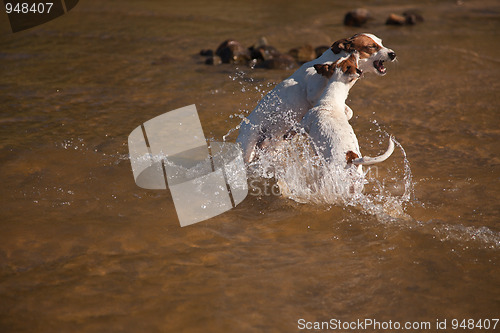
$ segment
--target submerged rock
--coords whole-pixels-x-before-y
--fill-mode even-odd
[[[344,25],[349,26],[360,27],[366,24],[369,20],[373,19],[371,15],[367,9],[362,8],[358,8],[347,13],[346,14],[344,18]]]
[[[411,10],[405,12],[401,15],[400,15],[393,13],[390,14],[386,21],[386,25],[400,25],[398,26],[407,25],[414,25],[416,24],[424,21],[423,16],[417,11]]]
[[[386,21],[386,25],[404,25],[406,21],[406,20],[404,16],[393,13],[391,13],[387,19]]]
[[[247,63],[250,59],[250,51],[242,46],[239,42],[235,40],[229,39],[220,44],[215,53],[216,55],[220,57],[223,63]]]
[[[211,49],[202,49],[199,54],[202,56],[212,56],[214,55],[214,51]]]
[[[286,70],[296,68],[298,64],[297,63],[293,57],[287,54],[281,54],[277,56],[270,59],[257,64],[255,67],[259,68],[276,69],[282,69]]]
[[[205,60],[205,64],[210,65],[218,65],[222,64],[222,61],[220,57],[214,55],[209,57]]]
[[[251,59],[255,59],[258,61],[262,61],[269,60],[280,55],[280,53],[275,47],[267,45],[263,45],[257,47],[253,46],[249,48]]]
[[[403,17],[404,16],[406,20],[406,24],[411,25],[412,25],[423,22],[424,21],[423,17],[420,13],[420,12],[415,10],[411,10],[403,13]]]
[[[323,54],[326,50],[330,49],[330,46],[322,45],[323,46],[319,46],[315,48],[315,50],[316,58],[317,58]]]
[[[310,44],[307,44],[302,46],[294,48],[288,51],[288,54],[292,56],[298,63],[305,63],[315,59],[316,57],[316,53],[314,49]]]

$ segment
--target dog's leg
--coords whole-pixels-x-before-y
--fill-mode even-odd
[[[259,133],[256,131],[252,133],[244,133],[247,135],[242,135],[238,136],[236,142],[240,144],[242,150],[244,162],[247,164],[251,162],[255,157],[255,152],[256,146],[260,138]]]

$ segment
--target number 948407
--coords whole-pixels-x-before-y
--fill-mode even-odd
[[[36,2],[32,3],[22,2],[24,3],[19,2],[11,3],[7,2],[5,5],[5,9],[7,14],[15,13],[22,14],[30,14],[28,13],[37,14],[46,14],[50,13],[53,3],[49,2]]]

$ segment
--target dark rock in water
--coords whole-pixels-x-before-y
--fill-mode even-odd
[[[416,11],[410,10],[412,11],[407,11],[403,13],[403,15],[394,14],[394,13],[390,14],[386,22],[387,25],[414,25],[418,23],[423,22],[424,20],[421,14],[417,11]]]
[[[277,56],[256,65],[256,67],[260,68],[275,69],[289,69],[296,68],[298,64],[297,63],[293,57],[287,54],[281,54]]]
[[[263,45],[257,47],[253,46],[249,48],[251,59],[255,59],[259,61],[261,61],[268,60],[280,55],[280,53],[275,47],[267,45]]]
[[[220,57],[218,56],[210,56],[212,57],[208,57],[205,61],[205,64],[210,65],[218,65],[222,64],[222,61]]]
[[[238,41],[232,40],[230,39],[223,42],[216,50],[215,54],[220,57],[223,63],[247,63],[250,59],[250,51],[242,46]]]
[[[247,49],[242,46],[237,40],[229,39],[220,44],[214,53],[208,49],[199,51],[201,56],[206,56],[205,64],[210,65],[218,65],[222,63],[228,63],[245,64],[252,68],[283,69],[291,69],[297,67],[297,62],[293,57],[288,54],[282,54],[274,47],[269,45],[265,37],[261,37],[255,44]],[[313,60],[316,57],[316,53],[312,46],[308,45],[295,49],[295,56],[302,62]]]
[[[214,54],[213,50],[211,49],[205,49],[201,50],[199,54],[202,56],[213,56]]]
[[[423,17],[420,13],[420,12],[414,10],[410,10],[403,13],[403,17],[404,16],[406,20],[405,23],[408,25],[412,25],[423,22],[424,21]]]
[[[367,9],[362,8],[358,8],[347,13],[346,14],[344,18],[344,25],[349,26],[360,27],[364,25],[370,20],[372,19],[372,17]]]
[[[315,50],[316,58],[320,57],[326,50],[330,49],[330,46],[322,45],[324,46],[319,46],[315,48]]]
[[[272,59],[274,57],[279,56],[280,52],[274,47],[269,44],[265,36],[259,38],[257,42],[249,48],[251,59],[253,60],[251,66],[256,64],[258,62]]]
[[[316,58],[316,53],[314,49],[311,45],[307,44],[306,45],[289,50],[288,53],[290,55],[299,63],[305,63],[310,61]]]
[[[386,25],[403,25],[406,23],[406,19],[404,16],[392,13],[391,13],[387,19],[386,21]]]
[[[263,37],[260,37],[256,44],[253,46],[257,48],[261,46],[265,46],[269,45],[267,38],[265,36],[261,36]]]

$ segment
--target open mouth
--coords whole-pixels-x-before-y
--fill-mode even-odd
[[[373,65],[378,72],[378,73],[382,75],[386,74],[387,69],[386,68],[383,63],[385,62],[382,60],[378,60],[373,62]]]

